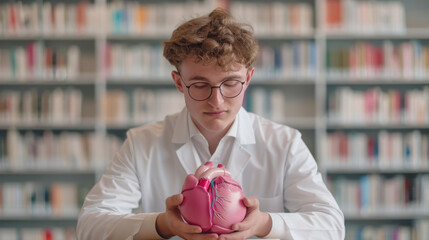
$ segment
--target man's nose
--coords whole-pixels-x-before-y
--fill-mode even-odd
[[[224,98],[222,94],[221,93],[220,87],[213,87],[212,90],[212,94],[209,98],[208,101],[212,106],[216,106],[223,103],[224,102]]]

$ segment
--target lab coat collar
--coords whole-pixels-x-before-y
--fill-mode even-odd
[[[178,118],[175,124],[173,131],[172,142],[175,143],[184,143],[189,142],[190,137],[189,134],[189,130],[188,119],[190,120],[189,112],[187,111],[186,107],[184,107],[178,116]]]
[[[235,123],[237,128],[237,135],[236,137],[238,142],[242,145],[254,144],[256,143],[254,129],[251,123],[250,117],[246,110],[242,107],[241,107],[237,115]]]

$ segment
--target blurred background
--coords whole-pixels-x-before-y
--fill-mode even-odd
[[[20,1],[2,0],[0,4],[0,239],[75,239],[76,220],[85,195],[98,179],[124,140],[127,129],[162,119],[164,115],[179,111],[184,105],[181,94],[176,90],[170,76],[172,68],[163,57],[161,41],[169,39],[174,28],[188,19],[208,13],[216,7],[226,8],[237,18],[253,25],[260,47],[252,82],[246,94],[244,107],[248,110],[300,130],[306,143],[314,155],[325,180],[345,214],[347,231],[345,239],[397,239],[428,240],[429,236],[429,24],[427,16],[429,1],[425,0],[276,0],[260,1],[206,0],[154,0],[150,1],[112,0],[24,0]]]

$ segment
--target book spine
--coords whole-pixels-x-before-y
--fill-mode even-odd
[[[410,169],[424,169],[428,167],[428,148],[427,143],[429,136],[418,131],[414,131],[402,133],[400,132],[381,130],[376,135],[368,134],[360,134],[354,133],[346,134],[342,131],[338,131],[328,134],[325,141],[330,147],[326,154],[326,163],[328,167],[352,167],[357,166],[366,168],[397,169],[403,168]],[[366,156],[361,154],[366,152]],[[357,165],[358,161],[362,164]]]
[[[356,179],[346,179],[342,177],[331,177],[328,182],[331,191],[346,215],[372,215],[416,213],[420,210],[416,209],[423,209],[428,207],[428,202],[426,198],[429,189],[421,188],[429,184],[427,176],[406,176],[402,175],[386,176],[371,174],[373,175],[364,175]]]
[[[327,50],[327,73],[331,78],[344,77],[352,81],[359,80],[363,81],[370,80],[389,80],[394,79],[393,81],[423,80],[428,77],[428,50],[429,46],[423,44],[419,41],[415,40],[403,42],[395,46],[390,40],[386,40],[380,45],[368,42],[358,42],[348,47],[329,46]]]

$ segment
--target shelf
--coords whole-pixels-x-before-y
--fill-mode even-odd
[[[135,123],[129,122],[131,123],[110,123],[106,124],[106,129],[109,130],[123,130],[125,131],[131,128],[137,127],[148,123],[149,122],[139,123]]]
[[[145,77],[141,76],[143,77],[137,77],[111,78],[107,78],[106,83],[107,85],[112,86],[137,85],[146,86],[150,85],[157,86],[169,86],[173,87],[175,86],[173,80],[165,77],[166,78],[158,77]]]
[[[315,130],[316,128],[316,119],[312,118],[306,118],[302,117],[304,118],[286,118],[276,122],[279,122],[288,126],[302,130]]]
[[[297,40],[314,39],[316,36],[314,32],[315,31],[310,31],[306,33],[289,33],[269,34],[259,34],[255,33],[255,36],[258,40],[263,41],[267,41],[286,40]]]
[[[76,226],[77,222],[77,215],[69,216],[62,216],[58,217],[50,216],[0,216],[0,226],[3,228],[8,228],[8,227],[12,228],[21,227],[21,228],[28,227],[34,228],[39,227],[65,227]]]
[[[280,85],[284,86],[297,85],[307,85],[312,86],[316,85],[315,78],[308,77],[299,77],[293,78],[295,77],[285,78],[280,78],[276,77],[272,78],[267,78],[253,77],[251,81],[251,85],[249,86],[275,86]]]
[[[349,214],[345,213],[345,220],[348,221],[395,221],[410,220],[423,219],[427,219],[429,218],[429,214],[427,211],[426,213],[419,211],[412,211],[408,212],[404,211],[406,212],[390,213],[368,214]]]
[[[171,37],[171,33],[162,33],[158,34],[150,33],[148,34],[107,34],[106,38],[107,38],[108,41],[160,41],[167,40]]]
[[[355,175],[378,174],[425,174],[429,173],[429,168],[419,168],[399,167],[391,168],[387,167],[383,168],[373,167],[367,167],[349,166],[345,166],[343,167],[326,167],[325,170],[327,175]]]
[[[34,33],[36,34],[27,33],[24,33],[20,34],[13,34],[7,35],[1,34],[0,37],[0,41],[13,41],[11,40],[18,41],[40,40],[47,40],[52,41],[50,40],[61,41],[95,41],[96,37],[96,35],[92,34],[73,33],[67,34],[42,34]]]
[[[84,76],[80,77],[77,77],[73,79],[63,80],[48,80],[43,78],[27,79],[18,79],[14,80],[4,79],[0,79],[0,86],[7,86],[5,87],[14,86],[22,87],[27,86],[44,86],[48,87],[55,86],[95,86],[96,82],[95,81],[95,76],[91,77],[92,76]]]
[[[363,85],[400,85],[398,86],[407,85],[429,85],[429,78],[417,79],[410,79],[394,77],[390,78],[386,77],[378,78],[361,78],[339,77],[328,77],[326,82],[328,86],[331,85],[339,85],[343,86],[343,85],[347,86],[352,85],[350,86]]]
[[[367,123],[369,124],[361,123],[341,123],[330,121],[328,121],[327,125],[327,129],[330,130],[340,130],[344,129],[353,130],[370,130],[368,129],[374,130],[378,129],[382,130],[386,129],[391,130],[405,130],[420,129],[424,129],[428,130],[429,128],[429,123],[421,124],[405,123],[394,124],[396,123]]]
[[[326,31],[326,38],[329,40],[351,40],[364,39],[373,40],[396,39],[400,40],[405,39],[429,39],[429,29],[423,29],[409,29],[404,32],[400,32],[396,33],[394,32],[390,33],[386,32],[387,33],[379,32],[364,32],[366,31],[358,32],[353,32],[353,33],[342,31],[332,31],[330,30]]]
[[[83,120],[83,121],[67,124],[69,123],[51,123],[43,121],[37,122],[27,123],[23,121],[19,122],[13,121],[0,121],[0,130],[7,130],[11,129],[24,130],[67,130],[88,131],[86,130],[92,131],[96,129],[95,121],[91,120]]]
[[[10,170],[0,170],[0,182],[25,182],[29,181],[34,182],[79,182],[83,184],[86,184],[94,182],[96,175],[96,170],[85,169],[87,170],[68,168],[69,169],[61,168],[45,169]]]
[[[0,175],[16,176],[19,175],[25,176],[28,175],[94,175],[95,171],[96,170],[86,169],[75,169],[65,168],[57,169],[59,168],[53,169],[35,169],[31,168],[33,169],[12,170],[10,170],[0,169]]]
[[[26,221],[30,220],[37,221],[74,221],[77,219],[78,215],[63,216],[40,215],[29,215],[21,216],[23,215],[13,216],[8,216],[0,215],[0,221]]]

